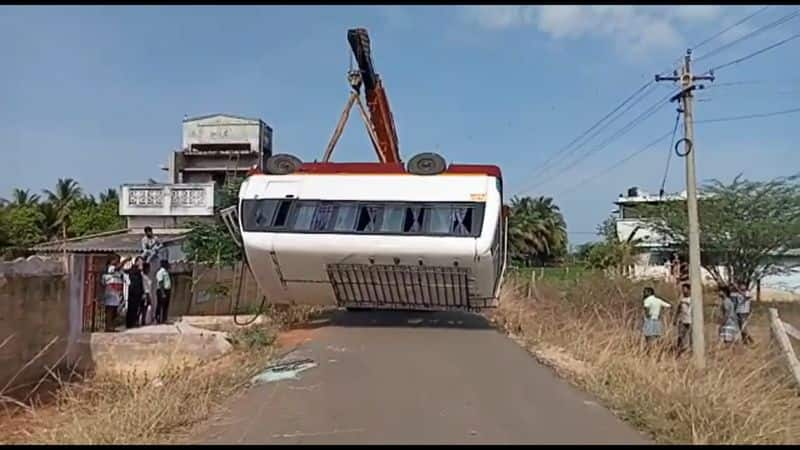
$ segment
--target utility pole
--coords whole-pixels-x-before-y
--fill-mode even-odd
[[[691,291],[692,339],[692,349],[694,361],[697,368],[704,369],[706,364],[705,356],[703,298],[700,257],[700,239],[695,164],[695,146],[693,130],[693,96],[692,91],[696,89],[694,82],[700,80],[714,80],[713,74],[706,76],[693,76],[691,70],[691,50],[687,50],[680,76],[675,73],[673,77],[663,77],[656,74],[655,81],[680,81],[681,91],[672,97],[671,101],[679,100],[684,117],[684,137],[676,143],[675,151],[678,152],[678,144],[683,143],[683,152],[678,155],[685,158],[686,172],[687,207],[689,231],[689,271]]]

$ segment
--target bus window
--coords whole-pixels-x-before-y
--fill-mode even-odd
[[[355,224],[357,217],[358,207],[354,204],[343,204],[336,207],[336,217],[333,230],[339,232],[352,232],[355,228]]]
[[[276,213],[274,221],[272,225],[275,228],[282,228],[286,226],[287,220],[289,215],[290,209],[292,202],[291,200],[281,200]]]
[[[356,231],[363,232],[377,232],[379,229],[379,225],[382,209],[380,206],[362,206],[359,212],[358,223],[357,221]]]
[[[302,231],[310,231],[312,221],[316,208],[316,203],[299,203],[296,208],[294,220],[292,227],[293,230]]]
[[[423,231],[423,227],[426,209],[419,207],[407,207],[403,227],[403,231],[409,233],[420,233]]]
[[[384,210],[381,226],[381,232],[399,233],[403,230],[406,208],[405,206],[387,206]]]
[[[435,234],[447,234],[450,232],[451,222],[451,216],[452,208],[446,207],[435,207],[430,209],[428,232]]]
[[[472,223],[473,213],[472,215],[473,208],[465,207],[460,208],[452,208],[452,225],[449,231],[452,234],[462,236],[472,234]]]

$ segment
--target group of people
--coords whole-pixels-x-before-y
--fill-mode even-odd
[[[124,258],[114,255],[110,257],[101,280],[104,290],[103,301],[105,308],[105,331],[110,332],[115,330],[119,313],[124,313],[126,329],[154,323],[162,324],[167,322],[172,283],[168,259],[158,257],[163,246],[153,232],[151,227],[145,227],[145,235],[142,239],[142,252],[140,256]],[[159,267],[155,274],[155,290],[153,285],[151,269],[152,263],[157,261]]]
[[[727,286],[720,286],[719,291],[719,306],[720,318],[719,335],[721,342],[728,344],[740,341],[748,345],[753,341],[746,328],[750,316],[752,299],[745,283],[738,283],[733,290]],[[642,330],[645,340],[649,344],[657,340],[663,335],[662,310],[672,308],[672,304],[655,295],[653,287],[646,287],[643,291],[644,320]],[[676,349],[678,356],[689,349],[691,345],[692,305],[691,294],[691,286],[687,283],[681,283],[681,296],[672,316],[672,325],[676,327],[677,340]]]

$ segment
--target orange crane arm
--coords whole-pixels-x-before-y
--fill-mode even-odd
[[[381,162],[388,163],[401,163],[398,140],[394,122],[387,95],[379,75],[375,72],[372,60],[369,36],[366,29],[360,28],[348,30],[348,40],[360,70],[368,107],[373,128],[378,141],[376,151]]]

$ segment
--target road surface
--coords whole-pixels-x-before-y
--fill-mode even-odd
[[[336,312],[307,329],[291,332],[289,337],[296,349],[282,360],[312,359],[317,366],[298,373],[297,378],[257,384],[230,401],[222,414],[194,432],[191,441],[198,443],[365,443],[649,443],[648,439],[635,431],[589,397],[555,376],[550,369],[538,363],[522,348],[495,330],[480,316],[456,313]]]

